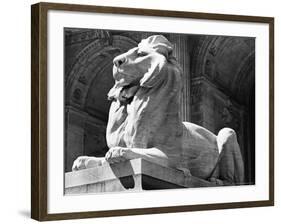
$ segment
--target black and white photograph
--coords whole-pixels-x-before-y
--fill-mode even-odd
[[[88,194],[120,193],[150,190],[165,190],[183,188],[221,187],[248,185],[255,185],[256,172],[255,167],[255,37],[177,33],[168,33],[64,27],[64,46],[64,191],[65,195]]]

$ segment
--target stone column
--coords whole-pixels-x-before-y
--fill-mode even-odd
[[[190,121],[190,57],[189,50],[190,52],[188,41],[188,36],[183,34],[170,34],[169,41],[174,44],[174,56],[175,56],[183,71],[183,87],[181,99],[181,116],[183,121]]]

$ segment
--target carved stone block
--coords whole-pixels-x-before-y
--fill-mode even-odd
[[[72,194],[95,193],[108,192],[131,191],[170,189],[196,187],[206,187],[215,186],[212,183],[192,176],[185,176],[182,171],[166,167],[141,159],[134,159],[122,163],[108,164],[108,163],[98,167],[72,172],[65,173],[65,194]]]

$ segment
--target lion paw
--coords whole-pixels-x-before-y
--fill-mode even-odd
[[[81,169],[86,169],[102,165],[104,160],[103,158],[92,157],[86,156],[79,156],[74,162],[72,167],[72,171],[83,170]]]
[[[109,163],[117,163],[122,162],[127,160],[126,155],[128,151],[128,149],[123,147],[113,147],[106,153],[105,158],[105,160]]]

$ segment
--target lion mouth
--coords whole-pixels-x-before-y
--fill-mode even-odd
[[[137,84],[131,83],[131,84],[121,87],[120,95],[119,96],[119,100],[122,101],[126,102],[127,103],[131,103],[132,100],[139,88],[139,85]]]
[[[109,92],[108,95],[108,99],[111,100],[118,100],[121,102],[126,103],[128,104],[129,102],[130,104],[133,99],[133,98],[140,87],[139,84],[135,83],[132,83],[125,85],[120,86],[120,83],[116,83]]]

